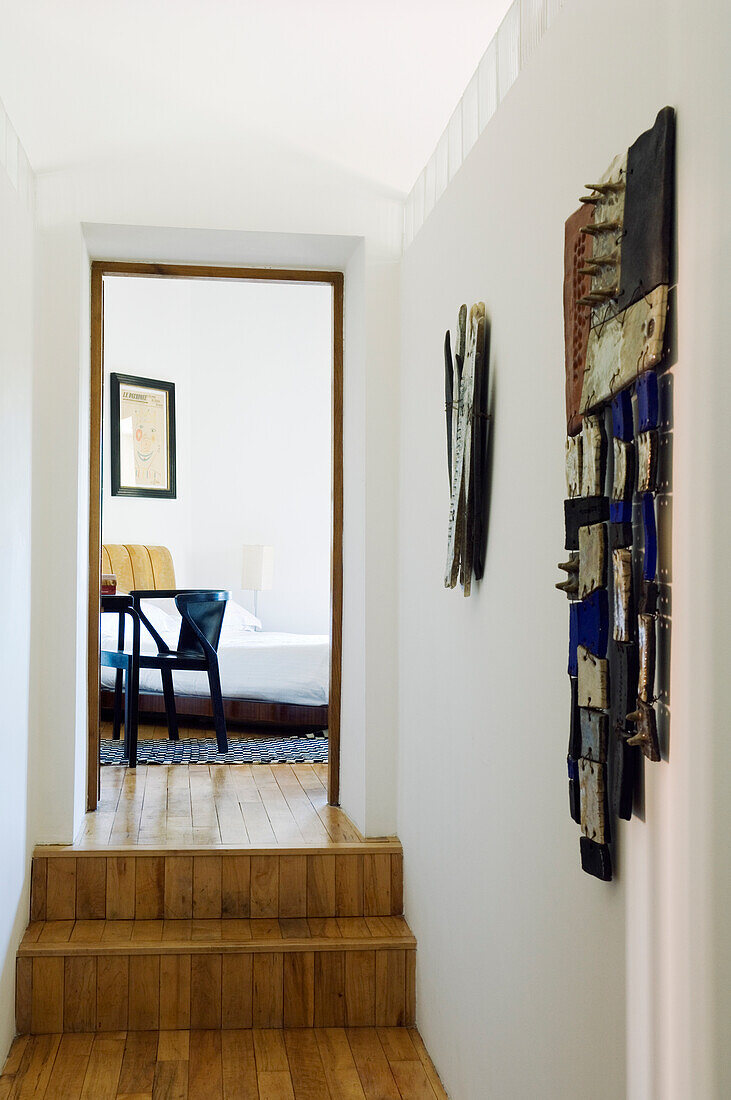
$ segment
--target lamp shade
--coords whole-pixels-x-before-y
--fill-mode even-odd
[[[270,546],[259,545],[244,545],[243,550],[242,583],[242,590],[262,591],[271,589],[273,584],[274,549]]]

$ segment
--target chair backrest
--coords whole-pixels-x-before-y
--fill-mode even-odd
[[[172,556],[168,547],[137,544],[105,544],[102,548],[102,573],[114,573],[117,580],[117,591],[122,593],[134,590],[173,589],[177,587]]]
[[[182,621],[177,650],[181,653],[204,656],[206,652],[206,645],[216,652],[218,648],[223,620],[230,592],[221,590],[201,590],[182,594],[175,597],[175,603],[181,614]]]

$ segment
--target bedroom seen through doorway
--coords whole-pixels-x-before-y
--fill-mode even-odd
[[[92,267],[92,422],[93,441],[91,467],[88,809],[112,809],[110,841],[139,837],[180,842],[234,843],[297,832],[297,806],[338,801],[342,538],[342,278],[340,273],[247,271],[96,263]],[[120,800],[131,782],[154,813],[154,820],[116,820]]]

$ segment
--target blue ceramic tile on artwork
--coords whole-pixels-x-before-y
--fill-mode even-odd
[[[639,431],[647,431],[658,427],[659,421],[659,391],[657,374],[653,371],[647,371],[640,375],[637,381],[636,389],[638,402],[638,415]]]
[[[569,604],[569,648],[568,671],[569,676],[574,677],[578,676],[578,658],[577,654],[578,636],[578,603],[574,602]]]
[[[632,521],[632,501],[610,501],[610,522],[617,524],[630,524]]]
[[[606,656],[607,648],[609,619],[608,602],[608,593],[606,589],[597,589],[575,606],[578,608],[577,615],[577,631],[578,645],[582,646],[594,655],[601,658]]]
[[[653,494],[648,492],[642,495],[642,512],[644,535],[644,553],[643,576],[646,581],[651,581],[655,579],[657,567],[657,538],[654,499]]]
[[[612,401],[612,414],[613,436],[626,442],[630,442],[633,437],[633,423],[632,402],[630,390],[626,389],[617,394]]]

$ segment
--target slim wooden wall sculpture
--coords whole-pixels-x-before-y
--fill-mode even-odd
[[[459,310],[457,331],[453,356],[449,329],[446,333],[444,345],[445,371],[445,397],[448,469],[450,484],[450,500],[447,559],[444,582],[446,588],[454,588],[459,580],[465,596],[470,596],[472,577],[480,580],[484,571],[486,521],[485,517],[488,434],[488,376],[487,327],[484,302],[472,306],[468,315],[467,306],[463,304]]]
[[[606,881],[612,878],[612,846],[617,817],[630,818],[640,753],[651,761],[661,760],[654,706],[657,594],[657,541],[655,507],[660,424],[658,376],[666,356],[665,330],[671,274],[671,243],[674,208],[675,111],[668,106],[624,154],[617,156],[566,222],[564,264],[565,371],[567,432],[566,453],[565,547],[570,557],[558,566],[567,576],[555,585],[568,596],[571,711],[568,763],[570,813],[581,829],[580,850],[583,870]]]

